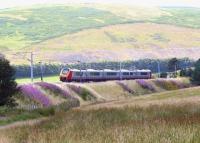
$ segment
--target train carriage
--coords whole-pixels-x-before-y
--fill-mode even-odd
[[[149,70],[123,70],[125,69],[119,70],[112,70],[108,69],[100,70],[89,69],[85,70],[69,69],[62,69],[60,73],[60,81],[66,82],[70,82],[74,81],[76,82],[93,81],[99,81],[116,80],[122,80],[127,79],[125,80],[134,79],[150,79],[151,77],[151,71]]]

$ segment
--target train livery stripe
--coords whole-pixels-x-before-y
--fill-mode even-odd
[[[125,80],[132,79],[148,79],[152,78],[152,74],[150,70],[138,70],[134,71],[124,70],[120,71],[114,70],[82,70],[82,71],[75,69],[62,69],[60,75],[60,80],[63,81],[69,82],[76,81],[80,81],[78,82],[85,81],[99,81],[114,80],[127,79]]]
[[[69,81],[73,80],[72,79],[73,72],[71,71],[70,70],[67,74],[67,80]]]

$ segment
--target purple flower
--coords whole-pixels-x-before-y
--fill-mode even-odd
[[[68,87],[76,93],[79,95],[77,96],[80,96],[83,100],[87,101],[85,100],[95,100],[96,98],[93,94],[92,92],[87,89],[83,87],[69,84]]]
[[[82,94],[83,90],[83,88],[79,86],[71,85],[69,85],[69,89],[70,88],[75,92],[78,94]]]
[[[135,81],[143,88],[153,91],[155,91],[155,88],[150,84],[144,80],[143,79],[139,79]]]
[[[176,80],[171,80],[171,83],[177,86],[179,89],[188,88],[190,85],[186,83]]]
[[[58,86],[57,85],[44,82],[40,82],[36,83],[36,85],[40,85],[39,86],[48,90],[50,90],[57,93],[61,94],[63,97],[68,98],[72,98],[72,97],[68,91],[64,90]]]
[[[29,97],[30,98],[39,102],[44,106],[47,107],[52,105],[52,103],[49,98],[38,89],[31,84],[26,84],[28,85],[24,85],[20,86],[21,91],[24,95]]]
[[[124,90],[132,94],[134,94],[134,92],[130,87],[129,89],[128,85],[122,82],[118,82],[116,83],[124,89],[122,90]]]
[[[162,81],[160,78],[159,80],[155,80],[155,83],[162,88],[166,89],[167,90],[173,90],[185,88],[189,87],[191,85],[181,82],[182,81],[172,80],[166,80],[162,79]]]

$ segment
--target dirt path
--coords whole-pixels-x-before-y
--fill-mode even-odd
[[[36,119],[24,121],[20,121],[9,124],[8,125],[0,126],[0,130],[3,130],[17,127],[22,126],[27,126],[25,125],[31,126],[35,125],[44,121],[48,119],[49,118],[38,118],[40,119]]]

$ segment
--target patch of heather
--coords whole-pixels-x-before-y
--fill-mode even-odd
[[[20,89],[23,94],[24,95],[40,103],[45,107],[48,107],[52,105],[52,103],[48,97],[37,88],[33,85],[31,84],[28,84],[20,86]]]
[[[149,83],[142,79],[138,79],[137,81],[136,79],[137,84],[139,84],[142,88],[147,89],[153,91],[155,91],[155,88]]]
[[[54,92],[57,94],[59,94],[66,98],[72,98],[72,97],[68,91],[64,90],[58,86],[54,84],[43,82],[37,82],[39,83],[35,83],[35,84],[40,86],[41,87]]]
[[[174,90],[178,89],[177,85],[170,81],[171,80],[161,79],[157,79],[159,80],[155,80],[155,84],[160,87],[167,90]]]
[[[189,83],[185,83],[177,80],[171,80],[172,83],[176,85],[179,89],[188,88],[190,87],[190,84]]]
[[[190,85],[186,83],[176,80],[163,79],[159,79],[154,81],[156,85],[167,90],[174,90],[186,88],[190,87]]]
[[[119,86],[123,88],[123,90],[124,90],[132,94],[136,93],[132,90],[132,89],[128,87],[128,85],[122,82],[116,82]]]
[[[95,95],[94,97],[93,94],[91,92],[84,88],[80,86],[76,85],[69,84],[68,87],[80,96],[83,100],[88,101],[96,99]]]
[[[82,94],[83,90],[82,87],[74,85],[69,85],[69,89],[70,87],[74,92],[78,94]]]

